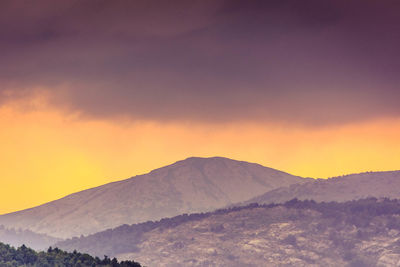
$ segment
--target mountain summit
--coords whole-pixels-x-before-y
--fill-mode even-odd
[[[185,213],[209,211],[226,206],[230,204],[244,201],[279,187],[286,186],[296,183],[300,183],[309,180],[256,164],[219,157],[207,158],[192,157],[152,171],[148,174],[140,175],[124,180],[107,184],[69,195],[61,199],[54,201],[29,209],[0,216],[0,224],[10,227],[26,229],[39,233],[44,233],[55,237],[66,238],[83,234],[89,234],[124,224],[130,224],[169,217]]]

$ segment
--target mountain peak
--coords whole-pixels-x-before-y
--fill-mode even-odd
[[[220,163],[227,162],[245,162],[232,159],[225,157],[216,156],[210,157],[201,157],[191,156],[193,157],[189,157],[183,160],[178,161],[175,163],[188,164],[204,163],[215,162],[222,162]]]
[[[160,169],[164,168],[175,167],[192,166],[196,167],[201,168],[207,165],[213,165],[218,166],[222,168],[230,168],[234,166],[246,166],[250,167],[250,166],[254,167],[263,168],[278,172],[283,172],[278,170],[267,167],[264,166],[257,163],[253,163],[245,161],[237,160],[225,157],[218,156],[208,157],[201,157],[194,156],[181,160],[180,160],[170,165],[160,168]]]
[[[234,203],[241,202],[276,188],[306,181],[307,180],[286,173],[256,164],[219,157],[204,158],[200,157],[191,157],[167,166],[154,170],[149,173],[72,194],[61,199],[30,209],[0,216],[0,224],[8,225],[63,238],[92,233],[124,224],[130,224],[170,217],[184,213],[203,212],[221,208]]]

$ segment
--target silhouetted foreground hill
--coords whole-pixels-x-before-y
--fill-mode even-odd
[[[0,243],[0,266],[6,266],[10,267],[15,266],[50,267],[54,266],[63,267],[78,267],[76,266],[85,267],[99,266],[118,267],[142,267],[139,263],[132,261],[126,261],[118,262],[115,258],[111,260],[110,258],[106,257],[102,260],[97,257],[93,257],[87,254],[77,253],[79,252],[68,253],[57,248],[54,249],[50,248],[45,252],[40,252],[38,253],[24,245],[16,249],[13,247]]]
[[[61,240],[62,239],[52,237],[45,234],[38,234],[33,232],[29,230],[13,229],[9,229],[1,225],[0,226],[0,242],[16,247],[22,246],[24,244],[33,249],[38,250],[42,250],[46,249],[53,244]]]
[[[370,172],[358,174],[354,174],[328,179],[318,179],[303,184],[291,185],[287,187],[283,187],[267,192],[260,196],[256,197],[244,202],[244,205],[251,203],[267,204],[272,203],[283,203],[291,199],[296,198],[302,200],[311,199],[319,202],[324,201],[345,201],[373,197],[379,198],[384,197],[393,198],[400,198],[400,171],[389,171],[385,172]]]
[[[57,246],[67,250],[77,249],[96,255],[109,255],[124,259],[135,259],[148,266],[316,266],[400,266],[400,200],[395,200],[371,198],[341,203],[317,203],[313,201],[303,201],[293,200],[283,204],[260,205],[256,204],[201,214],[183,215],[155,222],[149,222],[130,226],[126,225],[85,237],[72,239],[58,243]]]
[[[209,211],[224,207],[230,204],[244,201],[278,187],[303,182],[308,180],[256,164],[217,157],[214,158],[190,158],[153,171],[147,174],[138,176],[125,180],[108,184],[73,194],[52,202],[33,208],[0,216],[0,223],[8,227],[27,229],[37,233],[42,233],[61,238],[65,238],[85,234],[89,234],[124,224],[138,223],[150,220],[158,220],[164,217],[170,217],[185,213]]]

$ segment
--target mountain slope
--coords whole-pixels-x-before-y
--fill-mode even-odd
[[[256,164],[217,157],[213,158],[190,158],[156,170],[144,175],[140,175],[123,181],[115,182],[69,195],[61,199],[33,208],[0,216],[0,224],[17,228],[28,229],[38,233],[44,233],[57,237],[63,238],[92,233],[124,224],[130,224],[169,217],[184,213],[207,211],[226,206],[232,203],[241,202],[281,186],[287,186],[294,183],[300,183],[308,180]]]
[[[378,198],[382,197],[395,198],[400,198],[400,171],[389,171],[385,172],[370,172],[327,179],[320,179],[302,184],[292,185],[280,188],[264,193],[264,194],[244,202],[244,204],[253,203],[267,204],[268,203],[282,203],[294,198],[301,200],[310,199],[317,201],[343,201],[359,199],[369,197],[374,197]]]
[[[137,225],[123,226],[85,237],[72,239],[61,242],[55,245],[69,251],[76,249],[100,256],[104,254],[122,259],[135,259],[147,266],[244,266],[377,266],[400,266],[400,201],[384,199],[378,200],[372,198],[342,203],[318,203],[311,201],[292,201],[279,205],[262,206],[254,205],[217,211],[204,214],[183,215],[155,222],[149,222]]]

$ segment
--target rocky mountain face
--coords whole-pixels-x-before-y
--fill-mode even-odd
[[[186,213],[209,211],[234,203],[241,202],[276,188],[304,182],[308,180],[256,164],[217,157],[212,158],[190,158],[156,170],[144,175],[139,175],[123,181],[115,182],[69,195],[61,199],[33,208],[0,216],[0,223],[8,227],[26,229],[60,238],[91,234],[109,228],[116,227],[123,224],[130,224],[159,219]]]
[[[369,172],[365,173],[348,175],[329,179],[318,179],[302,184],[291,185],[287,187],[283,187],[267,192],[264,194],[244,202],[244,204],[255,203],[265,204],[270,203],[282,203],[290,200],[296,198],[300,200],[311,199],[317,201],[342,201],[353,200],[370,197],[374,197],[378,198],[382,197],[395,198],[400,198],[400,171],[390,171],[386,172]]]
[[[147,266],[258,266],[378,266],[400,266],[400,201],[394,200],[370,198],[342,203],[318,203],[311,201],[301,201],[293,200],[284,204],[274,205],[263,205],[253,204],[249,206],[229,209],[203,214],[183,215],[168,219],[129,226],[123,226],[85,237],[67,240],[57,244],[61,249],[71,250],[75,249],[101,256],[105,254],[123,259],[135,259]]]

